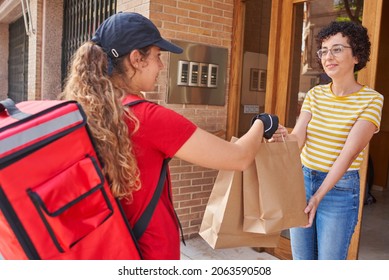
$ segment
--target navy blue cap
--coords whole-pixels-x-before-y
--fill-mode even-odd
[[[129,53],[133,50],[138,49],[152,45],[159,47],[163,51],[169,51],[173,53],[182,53],[183,49],[162,38],[160,33],[156,26],[147,18],[138,13],[120,12],[113,15],[106,19],[98,28],[93,36],[92,41],[102,47],[109,57],[114,58],[120,57]]]

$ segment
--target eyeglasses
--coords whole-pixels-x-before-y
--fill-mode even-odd
[[[324,48],[317,51],[317,54],[320,59],[322,59],[323,56],[326,57],[329,51],[333,56],[337,56],[343,52],[344,48],[351,48],[350,46],[346,46],[339,44],[332,46],[330,49]]]

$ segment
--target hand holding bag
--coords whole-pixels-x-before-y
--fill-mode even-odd
[[[232,171],[220,170],[218,174],[207,205],[200,228],[199,234],[213,249],[220,248],[247,247],[277,247],[279,239],[280,232],[276,232],[272,234],[263,234],[243,232],[243,204],[242,181],[242,171]]]
[[[247,170],[243,171],[244,214],[244,231],[254,233],[265,233],[270,234],[294,227],[304,226],[308,224],[308,218],[304,211],[306,204],[306,200],[302,167],[298,145],[296,141],[285,141],[283,142],[263,142],[255,158],[255,161]]]

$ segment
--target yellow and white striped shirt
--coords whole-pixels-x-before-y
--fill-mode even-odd
[[[384,97],[379,93],[369,87],[365,86],[358,92],[345,96],[337,96],[331,91],[331,84],[319,85],[311,89],[306,96],[301,110],[311,113],[312,117],[308,125],[306,141],[301,154],[302,163],[307,167],[318,171],[328,172],[336,159],[339,155],[346,141],[350,131],[354,124],[358,120],[366,120],[372,122],[377,128],[376,132],[380,131],[379,130]],[[362,151],[347,170],[359,170],[362,161],[363,151]]]

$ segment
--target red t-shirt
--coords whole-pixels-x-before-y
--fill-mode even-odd
[[[133,194],[133,202],[129,203],[122,199],[122,205],[131,226],[134,226],[152,198],[158,182],[163,161],[166,158],[172,158],[179,149],[190,137],[197,128],[194,124],[179,114],[169,109],[150,102],[144,102],[130,107],[133,112],[138,119],[140,124],[138,131],[132,136],[132,140],[137,161],[140,171],[141,189]],[[158,203],[148,226],[146,230],[139,240],[139,245],[144,259],[158,259],[162,260],[175,259],[180,259],[180,236],[178,224],[170,197],[171,189],[170,176],[168,176],[160,199]],[[122,102],[125,104],[141,98],[133,96],[129,96]],[[134,126],[129,123],[130,132]]]

